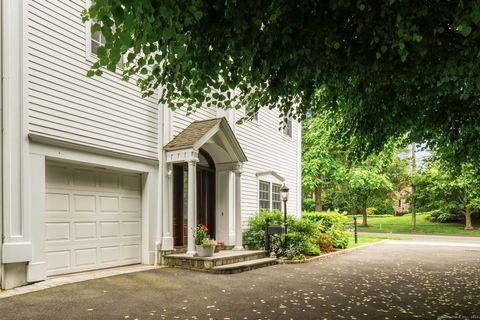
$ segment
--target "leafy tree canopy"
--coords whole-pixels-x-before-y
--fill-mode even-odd
[[[270,1],[206,0],[92,0],[92,5],[84,14],[84,19],[95,19],[92,31],[101,30],[106,39],[106,46],[98,50],[99,59],[92,67],[88,75],[100,75],[103,67],[113,71],[122,55],[126,55],[124,79],[136,74],[141,75],[138,84],[146,96],[161,88],[160,102],[172,108],[186,107],[190,112],[204,104],[224,108],[245,106],[250,116],[260,107],[277,108],[286,116],[303,119],[309,114],[316,115],[330,109],[341,116],[341,127],[337,135],[348,140],[353,136],[353,146],[361,155],[382,149],[388,141],[406,135],[410,141],[426,141],[431,149],[437,148],[444,159],[456,164],[472,160],[479,162],[480,135],[480,74],[479,70],[480,6],[477,1],[413,0],[366,1],[358,0],[301,1],[283,0]]]

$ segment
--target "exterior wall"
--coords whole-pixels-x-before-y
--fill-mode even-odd
[[[29,116],[28,120],[29,132],[35,134],[64,141],[142,157],[157,158],[158,110],[155,96],[143,100],[133,78],[130,82],[121,81],[120,75],[105,71],[102,77],[86,78],[89,66],[95,59],[87,50],[88,46],[86,26],[81,22],[81,12],[85,7],[84,1],[61,1],[32,0],[26,2],[25,19],[26,33],[25,46],[27,63],[26,67],[27,99]]]
[[[76,164],[138,173],[142,174],[142,263],[151,264],[155,261],[155,247],[161,236],[162,223],[159,214],[160,174],[158,141],[164,138],[159,126],[164,116],[158,110],[155,96],[144,100],[135,84],[135,79],[128,83],[121,80],[118,74],[105,72],[103,76],[90,79],[85,76],[93,58],[86,52],[86,28],[81,21],[80,14],[86,3],[76,1],[1,0],[2,18],[2,112],[3,131],[1,143],[3,179],[1,189],[3,202],[0,225],[4,239],[0,249],[0,288],[11,288],[30,282],[44,280],[46,276],[45,237],[42,226],[44,222],[45,180],[45,164],[48,159]]]
[[[285,136],[282,130],[279,130],[280,124],[279,112],[276,110],[260,109],[258,116],[258,121],[249,121],[235,127],[235,133],[248,159],[244,166],[244,172],[242,175],[243,191],[242,198],[242,224],[245,226],[249,216],[258,212],[259,206],[258,202],[259,195],[257,174],[266,171],[274,171],[283,178],[285,183],[289,189],[289,199],[287,203],[287,214],[300,215],[300,211],[301,193],[298,191],[301,184],[301,177],[299,171],[299,156],[301,151],[299,141],[301,133],[300,128],[300,124],[295,121],[292,124],[292,137]],[[237,120],[245,114],[239,109],[236,113]]]
[[[301,184],[300,161],[300,143],[301,135],[300,124],[293,120],[292,125],[292,137],[285,136],[280,128],[279,112],[276,110],[260,109],[258,121],[251,121],[238,125],[234,122],[244,116],[243,110],[227,111],[206,108],[198,110],[187,116],[184,110],[177,110],[173,112],[171,118],[172,124],[171,134],[175,136],[192,122],[198,120],[203,120],[223,116],[227,118],[249,161],[243,165],[242,184],[242,224],[245,228],[248,217],[258,212],[258,180],[257,173],[269,171],[274,171],[284,179],[286,184],[290,189],[290,194],[287,209],[288,214],[300,215],[301,209],[301,195],[300,188]],[[229,208],[228,203],[221,207]],[[234,197],[230,194],[229,199]]]

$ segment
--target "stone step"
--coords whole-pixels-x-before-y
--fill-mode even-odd
[[[265,257],[265,252],[260,250],[254,251],[237,251],[225,250],[215,254],[211,257],[186,256],[185,254],[177,254],[177,253],[165,255],[163,258],[165,264],[171,267],[176,267],[199,270],[200,269],[208,270],[213,268],[219,266],[254,260],[260,259]]]
[[[238,273],[255,269],[273,265],[277,264],[277,258],[263,258],[259,259],[251,260],[235,263],[213,267],[210,272],[216,273],[229,274]]]

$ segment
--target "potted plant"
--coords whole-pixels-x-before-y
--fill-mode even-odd
[[[216,242],[214,239],[210,239],[209,235],[208,234],[208,227],[205,225],[199,224],[195,229],[194,236],[197,254],[198,256],[203,257],[207,257],[212,256],[215,249]]]

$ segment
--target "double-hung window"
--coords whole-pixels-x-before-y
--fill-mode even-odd
[[[281,186],[280,184],[272,183],[272,210],[280,210],[281,212],[281,197],[280,190]]]
[[[259,181],[259,208],[262,209],[269,209],[270,211],[270,183],[265,181]]]
[[[281,210],[282,205],[280,191],[281,185],[276,183],[260,180],[259,183],[259,209],[277,210]]]

